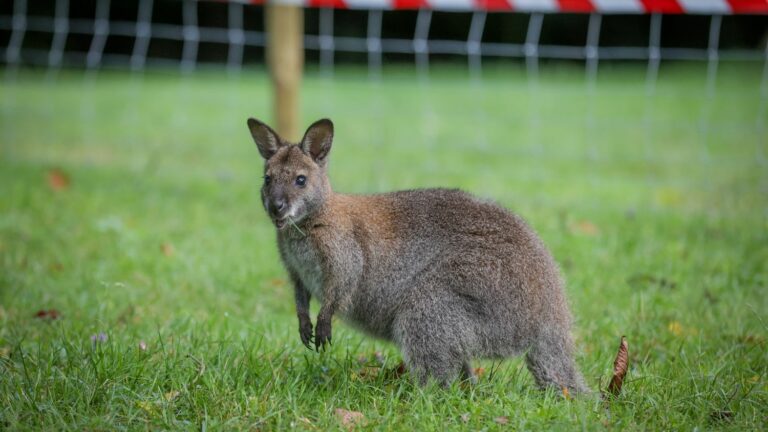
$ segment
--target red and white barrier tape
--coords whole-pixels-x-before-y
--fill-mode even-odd
[[[768,0],[269,0],[276,3],[312,7],[347,9],[379,9],[390,10],[427,9],[449,11],[504,11],[558,13],[646,14],[651,13],[678,14],[768,14]],[[240,2],[254,4],[265,4],[267,0],[241,0]]]

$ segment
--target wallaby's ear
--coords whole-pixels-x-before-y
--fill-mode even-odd
[[[312,124],[305,133],[300,145],[301,149],[307,154],[319,165],[324,165],[326,159],[331,148],[334,132],[333,123],[328,119],[321,119]]]
[[[259,151],[263,158],[266,160],[273,156],[283,144],[281,139],[274,130],[260,121],[250,117],[247,122],[249,129]]]

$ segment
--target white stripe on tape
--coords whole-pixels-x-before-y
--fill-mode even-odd
[[[428,4],[434,9],[439,10],[454,10],[458,11],[473,10],[477,9],[477,8],[473,0],[428,0]]]
[[[678,0],[684,12],[689,13],[722,13],[727,14],[731,12],[731,9],[726,0]]]
[[[644,13],[645,10],[642,4],[639,0],[592,0],[596,10],[600,12],[615,13]]]
[[[514,10],[527,11],[548,12],[552,12],[559,11],[559,7],[556,0],[511,0],[512,5]]]
[[[345,0],[346,5],[351,9],[383,9],[387,10],[393,8],[393,4],[392,0]]]

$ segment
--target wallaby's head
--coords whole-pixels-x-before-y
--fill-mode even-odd
[[[333,123],[327,119],[318,120],[308,128],[299,144],[292,144],[282,139],[275,131],[265,124],[253,118],[249,118],[247,124],[260,153],[265,160],[264,181],[261,191],[262,201],[267,212],[277,228],[281,230],[291,221],[296,224],[320,208],[331,192],[326,170],[328,154],[331,148],[333,136]]]

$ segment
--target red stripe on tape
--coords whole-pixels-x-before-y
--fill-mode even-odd
[[[321,8],[330,8],[343,9],[347,9],[347,6],[344,0],[306,0],[306,4],[308,7]]]
[[[646,12],[653,13],[677,14],[681,14],[685,12],[681,5],[679,4],[677,0],[641,0],[641,4],[642,3]]]
[[[512,5],[506,0],[475,0],[476,9],[482,10],[497,11],[507,11],[513,9]]]
[[[431,7],[426,0],[392,0],[392,9],[398,10],[399,9],[426,9]]]
[[[768,0],[728,0],[733,13],[751,13],[768,14]]]
[[[582,13],[593,12],[597,10],[590,0],[558,0],[558,7],[561,12],[573,12]]]

